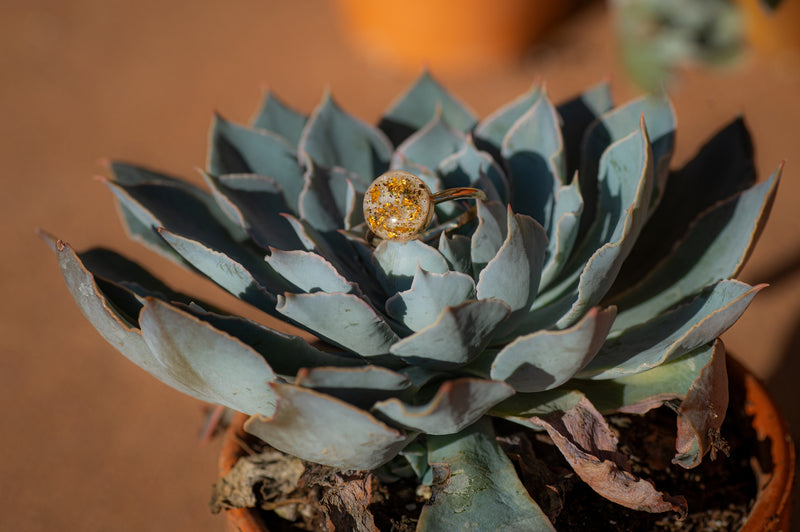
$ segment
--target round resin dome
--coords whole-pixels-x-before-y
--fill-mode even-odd
[[[380,238],[398,241],[407,241],[413,239],[429,225],[433,214],[433,204],[431,191],[421,179],[409,172],[394,170],[385,173],[375,179],[365,192],[363,207],[365,221],[372,232]]]

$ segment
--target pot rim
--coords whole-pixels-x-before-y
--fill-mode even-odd
[[[759,441],[764,442],[769,441],[769,453],[773,466],[771,472],[758,474],[759,491],[755,502],[740,532],[748,532],[789,530],[792,496],[795,472],[795,448],[785,420],[772,397],[761,382],[737,359],[729,355],[726,360],[729,371],[729,382],[744,389],[745,393],[745,413],[754,417],[752,423]]]

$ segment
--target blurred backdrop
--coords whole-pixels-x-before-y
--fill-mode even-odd
[[[0,437],[0,530],[53,531],[223,530],[223,521],[206,508],[216,473],[217,442],[202,446],[197,440],[205,406],[162,385],[113,351],[81,316],[62,283],[52,252],[34,235],[40,227],[82,249],[99,243],[134,257],[178,289],[261,319],[203,280],[194,277],[124,238],[108,189],[92,177],[105,174],[104,157],[134,161],[199,182],[196,168],[204,166],[207,130],[214,110],[235,121],[249,120],[267,86],[300,111],[311,112],[327,87],[345,109],[373,122],[422,69],[418,60],[397,69],[376,47],[343,32],[333,3],[323,0],[158,1],[88,0],[0,0],[0,151],[2,166],[0,245],[0,406],[4,415]],[[679,121],[675,166],[687,160],[703,140],[740,112],[754,132],[759,175],[764,178],[786,158],[784,179],[766,231],[742,277],[746,282],[771,282],[724,340],[730,350],[766,381],[782,405],[800,440],[800,208],[800,102],[800,56],[787,37],[761,49],[746,49],[738,61],[721,69],[692,68],[681,72],[670,88]],[[618,102],[640,94],[623,68],[605,2],[585,2],[569,13],[558,13],[537,29],[535,42],[520,56],[450,66],[428,59],[434,75],[482,116],[524,91],[538,78],[544,79],[554,101],[564,100],[608,76]],[[387,30],[396,39],[419,39],[399,30]]]

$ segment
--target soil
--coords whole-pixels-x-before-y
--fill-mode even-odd
[[[753,504],[758,488],[753,466],[760,456],[756,438],[741,404],[732,402],[721,430],[723,440],[715,447],[723,452],[710,453],[696,469],[686,470],[669,462],[674,455],[675,412],[667,405],[643,415],[612,415],[607,419],[619,437],[621,451],[630,458],[633,473],[653,481],[658,489],[671,495],[683,495],[689,503],[689,513],[682,521],[677,514],[652,514],[628,509],[607,501],[595,493],[574,474],[558,450],[544,433],[537,433],[506,422],[496,422],[498,440],[513,462],[525,486],[560,531],[732,531],[741,527]],[[409,532],[414,530],[420,510],[430,496],[430,488],[418,485],[413,478],[390,479],[366,472],[343,472],[314,464],[302,463],[301,472],[294,473],[296,482],[286,482],[273,473],[269,480],[247,472],[235,482],[233,489],[222,480],[215,486],[212,510],[243,506],[258,506],[268,531],[371,530]],[[239,469],[254,469],[243,464],[278,456],[286,461],[285,470],[297,471],[297,459],[264,447],[257,439],[243,442],[249,450],[249,456],[242,458],[227,479]],[[249,504],[236,503],[237,491],[250,500]],[[743,395],[731,389],[732,400]]]
[[[596,494],[571,471],[558,450],[549,440],[537,434],[523,433],[522,437],[528,440],[537,459],[549,465],[550,481],[544,486],[540,480],[528,478],[518,459],[515,463],[527,488],[551,519],[559,531],[710,531],[731,531],[740,529],[753,504],[757,490],[756,478],[750,463],[754,451],[755,434],[740,421],[745,413],[730,411],[721,431],[726,444],[720,443],[729,453],[717,453],[713,460],[709,453],[698,468],[686,470],[669,462],[674,455],[675,415],[668,407],[662,407],[642,416],[618,415],[609,416],[608,420],[620,439],[619,450],[629,457],[633,474],[652,481],[658,489],[671,495],[683,495],[689,503],[689,513],[682,521],[676,513],[652,514],[628,509],[610,502]],[[521,438],[518,432],[513,439]]]

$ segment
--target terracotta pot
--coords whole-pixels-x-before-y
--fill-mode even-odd
[[[728,370],[731,394],[744,394],[746,414],[753,417],[753,426],[766,456],[754,457],[754,461],[761,464],[771,464],[772,468],[755,467],[763,471],[756,476],[760,487],[757,499],[744,526],[739,532],[777,532],[789,530],[792,492],[795,468],[795,456],[794,447],[785,422],[772,399],[762,384],[735,359],[728,357]],[[220,477],[226,475],[244,452],[240,442],[245,436],[242,426],[248,416],[237,413],[225,435],[219,462]],[[267,530],[257,513],[249,509],[227,510],[227,531],[232,532],[261,532]]]
[[[335,0],[347,35],[358,50],[382,64],[388,63],[395,67],[417,71],[424,65],[438,72],[477,69],[518,58],[534,40],[568,12],[575,4],[576,0],[546,1],[516,0],[405,0],[401,3],[370,0]]]

